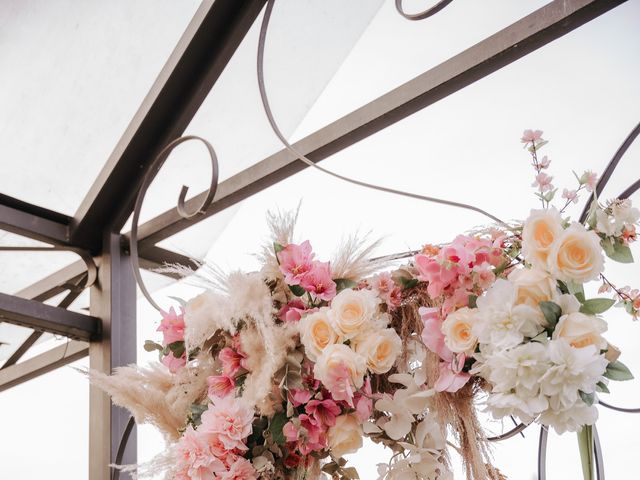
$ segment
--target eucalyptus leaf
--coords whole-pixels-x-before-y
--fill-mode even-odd
[[[419,281],[418,279],[401,277],[400,280],[402,283],[402,287],[404,290],[412,288],[418,285]]]
[[[611,380],[618,381],[623,381],[632,380],[634,377],[626,365],[619,361],[609,363],[604,374],[605,377]]]
[[[578,391],[581,398],[584,402],[586,404],[589,406],[593,405],[595,401],[595,394],[593,393],[586,393],[582,391]]]
[[[606,384],[605,383],[601,381],[596,384],[596,391],[603,393],[610,393],[610,392]]]
[[[284,246],[283,246],[277,242],[274,242],[273,244],[274,250],[276,254],[284,250]]]
[[[269,430],[274,441],[279,445],[284,445],[286,441],[283,431],[283,426],[287,423],[288,419],[285,412],[279,412],[274,415],[269,424]]]
[[[289,287],[291,291],[295,296],[299,297],[303,296],[306,292],[304,288],[299,285],[289,285]]]
[[[614,250],[612,254],[607,256],[611,259],[621,263],[633,263],[634,259],[631,251],[629,247],[621,242],[614,242]]]
[[[469,295],[468,300],[468,307],[471,308],[477,308],[477,300],[478,296],[476,295]]]
[[[594,315],[603,313],[613,306],[615,304],[615,300],[606,298],[593,298],[585,301],[580,308],[580,313],[590,314]]]
[[[146,340],[144,344],[144,350],[148,352],[151,352],[156,350],[161,351],[165,348],[161,345],[151,340]]]
[[[548,325],[547,329],[554,329],[562,313],[561,307],[557,304],[553,302],[549,301],[544,301],[539,303],[539,306],[544,315]]]

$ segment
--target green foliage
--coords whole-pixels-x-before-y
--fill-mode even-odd
[[[418,285],[419,281],[418,279],[414,278],[412,278],[400,277],[400,281],[402,284],[402,289],[405,290],[413,288]]]
[[[291,291],[295,296],[299,297],[303,296],[306,292],[304,288],[299,285],[289,285],[289,287]]]
[[[269,424],[268,429],[274,442],[279,445],[283,445],[286,443],[286,439],[283,430],[284,425],[288,422],[288,419],[285,412],[277,412],[272,418]]]
[[[596,385],[596,390],[597,392],[606,393],[610,393],[610,392],[607,386],[604,382],[598,382]]]
[[[623,381],[632,380],[634,377],[626,365],[619,361],[609,363],[604,374],[605,377],[611,380],[618,381]]]
[[[586,393],[582,391],[578,391],[581,398],[584,402],[586,404],[589,406],[593,405],[595,400],[595,394],[593,393]]]
[[[539,303],[539,306],[544,315],[548,325],[547,329],[552,331],[555,327],[562,313],[561,307],[557,304],[553,302],[549,301],[544,301]]]
[[[629,247],[623,243],[621,239],[605,238],[601,240],[601,245],[606,255],[613,260],[622,263],[633,263],[634,259],[631,251]]]
[[[593,299],[589,299],[584,301],[580,308],[580,312],[582,313],[594,315],[603,313],[613,306],[616,300],[604,298],[595,298]]]
[[[338,292],[347,289],[356,287],[357,283],[354,281],[350,279],[344,278],[340,278],[336,279],[332,280],[336,283],[336,289]]]
[[[478,296],[476,295],[469,295],[468,300],[468,307],[471,308],[477,308],[477,300]]]

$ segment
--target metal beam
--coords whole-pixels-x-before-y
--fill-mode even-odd
[[[217,80],[264,5],[264,0],[205,0],[200,7],[105,165],[74,217],[71,239],[73,244],[97,252],[101,244],[101,234],[106,224],[114,231],[118,231],[130,215],[137,191],[150,164],[163,147],[182,134]]]
[[[55,245],[69,245],[69,226],[71,222],[71,217],[22,201],[6,195],[0,194],[0,228],[23,236]]]
[[[295,148],[315,162],[322,160],[438,101],[536,50],[617,6],[626,0],[556,0],[455,56],[362,107],[304,138],[295,144]],[[214,201],[204,214],[185,219],[178,214],[176,209],[169,210],[138,227],[141,245],[148,246],[177,233],[200,221],[304,169],[306,165],[299,161],[287,150],[282,150],[223,182],[219,185]],[[203,192],[187,202],[187,209],[192,210],[202,203],[207,193]]]
[[[99,337],[101,331],[99,318],[78,313],[61,308],[47,305],[34,300],[29,300],[14,296],[0,293],[0,321],[61,335],[80,340],[88,340]]]
[[[59,346],[25,361],[0,370],[0,392],[42,375],[86,356],[89,350],[89,345],[84,342],[70,340],[67,344]]]
[[[122,247],[120,235],[106,232],[104,238],[103,252],[100,262],[98,281],[91,288],[91,313],[101,319],[103,330],[101,338],[90,343],[90,368],[110,375],[114,368],[136,362],[136,286],[129,258]],[[112,404],[107,394],[96,387],[90,386],[90,428],[89,449],[90,455],[89,480],[109,480],[111,476],[109,465],[114,462],[120,437],[126,426],[129,416],[125,410]],[[134,429],[122,461],[123,464],[136,464],[136,433]]]

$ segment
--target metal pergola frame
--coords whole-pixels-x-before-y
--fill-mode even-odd
[[[204,0],[86,197],[73,218],[0,194],[0,228],[59,247],[79,251],[92,258],[97,266],[97,281],[91,286],[90,315],[75,313],[65,308],[80,294],[83,279],[88,275],[85,261],[79,260],[13,295],[0,294],[0,320],[31,328],[35,331],[0,369],[0,392],[88,355],[91,368],[106,372],[136,360],[136,287],[130,264],[127,235],[119,233],[132,212],[136,194],[154,158],[170,142],[182,134],[265,5],[265,0]],[[318,162],[467,86],[562,36],[619,5],[626,0],[554,0],[545,6],[437,66],[300,140],[294,147],[313,161]],[[139,247],[141,267],[151,269],[168,262],[196,266],[188,257],[157,247],[157,243],[306,168],[285,148],[220,183],[213,201],[203,213],[187,219],[180,216],[174,207],[139,226]],[[124,411],[113,406],[105,394],[93,388],[90,393],[90,480],[107,480],[127,417]],[[43,332],[57,333],[73,339],[68,345],[56,348],[23,362],[18,361]],[[64,291],[71,292],[59,307],[42,303]],[[123,461],[135,464],[135,431]],[[190,210],[201,203],[207,192],[203,192],[186,202]]]

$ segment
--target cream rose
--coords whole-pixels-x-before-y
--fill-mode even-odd
[[[361,290],[357,291],[350,289],[345,289],[338,294],[332,301],[331,306],[332,316],[335,330],[346,339],[350,339],[367,329],[370,325],[373,317],[376,312],[378,301],[373,292],[366,290]]]
[[[330,317],[330,312],[328,308],[323,308],[318,311],[305,315],[300,321],[299,325],[301,336],[301,341],[305,348],[305,352],[310,359],[315,362],[327,346],[338,342],[339,338],[333,327]]]
[[[332,453],[335,458],[339,458],[346,454],[357,452],[363,445],[363,434],[361,426],[355,414],[342,415],[337,417],[335,425],[329,428],[328,433],[328,443]]]
[[[581,224],[573,223],[559,237],[554,244],[548,256],[548,267],[551,273],[559,279],[565,281],[572,281],[582,283],[596,279],[603,270],[604,260],[599,237],[593,231],[588,231]]]
[[[335,393],[343,390],[345,379],[356,389],[362,387],[366,370],[366,361],[364,357],[353,350],[348,346],[343,344],[334,344],[326,347],[316,361],[314,368],[314,374],[315,378],[321,381],[330,392]],[[346,373],[347,378],[344,377]]]
[[[471,309],[464,307],[448,315],[446,319],[443,323],[441,329],[445,337],[445,344],[453,353],[465,353],[469,354],[473,353],[478,339],[472,331],[472,327],[474,320],[474,314]]]
[[[561,317],[553,333],[553,339],[566,339],[573,348],[582,348],[593,345],[600,350],[606,349],[608,344],[606,340],[600,335],[607,330],[607,325],[605,321],[595,316],[587,315],[579,312],[575,312]]]
[[[402,341],[394,329],[389,328],[382,330],[369,332],[363,336],[355,337],[353,345],[356,352],[366,358],[367,366],[370,371],[377,374],[382,374],[388,372],[395,362],[402,348]]]
[[[532,210],[530,215],[524,224],[522,235],[522,251],[525,258],[532,265],[539,268],[546,269],[548,256],[555,241],[562,232],[562,219],[558,211],[554,208],[547,210]]]
[[[508,280],[514,284],[515,288],[515,304],[518,305],[526,304],[537,309],[541,301],[550,301],[557,296],[556,282],[547,272],[537,268],[525,269],[516,270],[509,275]]]

